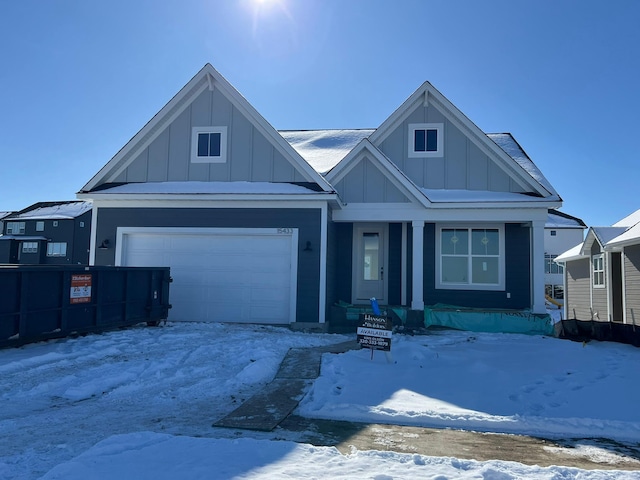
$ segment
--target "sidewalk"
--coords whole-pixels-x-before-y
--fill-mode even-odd
[[[279,438],[287,432],[295,433],[298,442],[320,446],[334,446],[344,453],[349,453],[352,446],[360,450],[385,450],[403,453],[416,453],[421,455],[454,457],[463,459],[516,461],[524,464],[544,466],[558,465],[587,469],[640,470],[640,444],[632,447],[605,440],[579,440],[554,441],[526,436],[390,425],[368,424],[340,421],[303,418],[292,414],[305,393],[307,388],[320,373],[322,353],[342,353],[359,347],[355,340],[324,347],[290,349],[285,357],[273,381],[231,413],[212,425],[216,427],[276,433]],[[594,447],[587,451],[584,446],[597,447],[598,455],[594,458]]]

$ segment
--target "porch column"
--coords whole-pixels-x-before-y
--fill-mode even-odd
[[[424,263],[423,259],[424,225],[425,221],[412,221],[412,293],[411,310],[424,310],[423,287],[423,267]]]
[[[544,231],[545,221],[533,221],[531,229],[531,279],[532,285],[531,289],[532,299],[532,313],[546,313],[545,294],[545,266]]]

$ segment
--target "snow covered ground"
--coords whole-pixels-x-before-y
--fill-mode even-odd
[[[275,440],[269,433],[237,438],[232,430],[211,428],[214,423],[271,380],[288,348],[339,343],[353,336],[297,333],[274,327],[188,323],[172,323],[156,328],[138,328],[45,343],[0,351],[0,480],[26,479],[149,478],[157,479],[300,478],[375,478],[381,480],[411,478],[639,478],[640,472],[586,471],[563,467],[542,468],[501,461],[485,462],[375,451],[356,451],[344,456],[337,449]],[[640,365],[640,350],[630,346],[595,342],[584,345],[550,338],[515,335],[442,331],[423,336],[394,336],[391,361],[381,352],[356,351],[323,357],[322,373],[301,403],[298,414],[315,417],[413,425],[440,426],[500,432],[522,432],[550,436],[607,437],[634,443],[640,442],[640,387],[637,381]]]

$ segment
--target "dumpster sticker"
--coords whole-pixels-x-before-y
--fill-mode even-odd
[[[87,303],[91,303],[91,296],[92,274],[76,274],[71,276],[70,304]]]
[[[391,347],[392,331],[392,322],[388,317],[368,314],[360,314],[360,322],[357,331],[357,340],[362,348],[368,348],[377,350],[390,351]]]

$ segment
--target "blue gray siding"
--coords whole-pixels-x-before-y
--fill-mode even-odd
[[[296,322],[319,322],[320,237],[321,233],[321,209],[199,209],[177,208],[170,209],[162,208],[99,208],[98,213],[98,223],[96,238],[99,243],[106,238],[115,247],[117,227],[209,227],[232,228],[298,228],[299,237],[298,256]],[[96,250],[95,265],[113,265],[115,261],[115,248],[104,250]],[[312,251],[304,251],[307,241],[311,242]]]
[[[212,90],[206,89],[145,148],[137,154],[131,164],[113,180],[117,182],[205,181],[249,181],[282,182],[305,181],[305,179],[297,170],[243,114],[217,89]],[[228,126],[227,151],[227,161],[223,163],[190,163],[192,127],[200,126]]]
[[[516,192],[523,192],[522,188],[517,184],[484,153],[481,149],[453,124],[433,105],[425,107],[420,104],[379,146],[382,152],[419,187],[431,189],[459,189]],[[442,123],[444,127],[443,135],[444,148],[442,157],[419,158],[409,158],[408,145],[409,123]]]
[[[365,156],[362,160],[355,165],[335,186],[336,190],[346,203],[405,203],[409,202],[406,196]]]
[[[436,236],[435,224],[425,224],[424,237],[424,301],[426,305],[433,305],[439,303],[476,308],[529,309],[531,304],[530,283],[530,229],[519,224],[505,224],[505,291],[459,290],[435,289]],[[506,292],[510,292],[510,298],[507,298]]]

